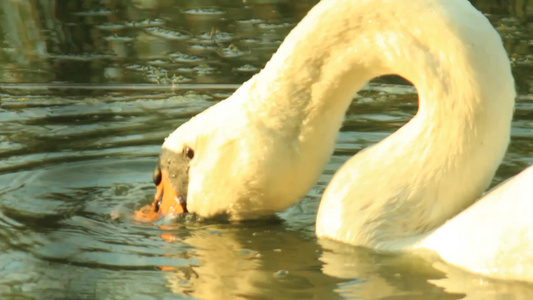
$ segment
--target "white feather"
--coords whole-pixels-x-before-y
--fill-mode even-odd
[[[472,204],[488,186],[506,150],[509,140],[515,93],[509,61],[499,36],[487,19],[466,0],[322,0],[289,35],[263,70],[239,88],[231,97],[200,114],[176,130],[165,142],[164,147],[178,151],[188,145],[196,151],[189,170],[188,210],[205,217],[226,213],[236,220],[256,218],[287,208],[300,199],[316,182],[333,150],[335,139],[352,96],[372,78],[386,74],[397,74],[412,82],[418,90],[419,110],[412,120],[391,136],[351,158],[334,176],[323,197],[317,217],[316,235],[355,245],[390,251],[399,251],[426,248],[438,252],[445,260],[472,271],[503,278],[533,280],[532,230],[533,220],[525,217],[513,223],[508,220],[513,215],[532,215],[533,204],[530,200],[531,171],[501,188],[450,222],[444,223]],[[495,224],[506,223],[501,229],[479,219],[484,217]],[[498,216],[499,206],[505,207],[504,216]],[[468,242],[467,251],[456,251]]]

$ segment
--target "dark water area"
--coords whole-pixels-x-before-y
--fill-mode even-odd
[[[497,281],[464,272],[444,264],[406,255],[386,255],[316,239],[314,232],[314,223],[320,197],[332,175],[349,157],[389,135],[408,121],[418,109],[416,91],[402,79],[395,77],[379,78],[358,94],[348,111],[332,157],[318,183],[299,203],[278,215],[276,220],[236,223],[199,220],[190,214],[159,224],[139,223],[132,218],[135,210],[152,201],[155,190],[151,178],[163,140],[170,132],[193,116],[230,95],[238,86],[260,70],[288,33],[317,1],[250,0],[232,1],[110,0],[88,1],[8,1],[0,1],[0,299],[365,299],[533,299],[533,286],[525,284]],[[480,0],[471,2],[486,15],[501,35],[512,62],[518,93],[511,145],[494,180],[493,186],[533,164],[533,2],[525,0],[507,1]]]
[[[3,63],[0,81],[5,82],[120,83],[241,83],[260,70],[287,34],[297,22],[317,1],[261,1],[248,3],[239,1],[41,1],[34,3],[7,0],[3,5],[2,20],[3,48],[0,52]]]

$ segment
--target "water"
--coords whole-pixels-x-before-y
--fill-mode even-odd
[[[354,153],[384,138],[410,119],[418,107],[414,89],[397,78],[382,78],[360,93],[350,108],[338,140],[335,153],[318,183],[299,204],[279,214],[277,220],[237,223],[198,220],[193,216],[184,216],[169,224],[152,225],[135,222],[131,217],[136,209],[150,202],[155,191],[150,178],[164,137],[181,123],[227,96],[240,84],[261,68],[289,31],[316,1],[101,1],[3,1],[0,5],[0,205],[0,299],[288,299],[463,299],[533,299],[533,286],[524,284],[496,281],[466,273],[441,263],[403,255],[380,255],[370,251],[318,240],[314,235],[314,220],[320,196],[335,170]],[[512,61],[519,94],[513,127],[511,145],[494,181],[495,185],[533,163],[533,22],[533,4],[527,0],[511,2],[481,0],[472,2],[487,15],[502,35]]]

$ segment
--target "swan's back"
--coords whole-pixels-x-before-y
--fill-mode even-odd
[[[502,184],[486,195],[479,201],[429,235],[417,248],[425,248],[435,251],[445,260],[455,265],[475,272],[492,276],[497,278],[533,281],[533,166],[532,166]]]

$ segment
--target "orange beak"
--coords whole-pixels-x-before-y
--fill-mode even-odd
[[[156,192],[153,203],[145,206],[135,212],[135,217],[137,220],[151,222],[156,221],[169,214],[180,214],[185,212],[184,206],[180,203],[178,195],[171,183],[167,171],[161,171],[161,180],[156,189]]]

